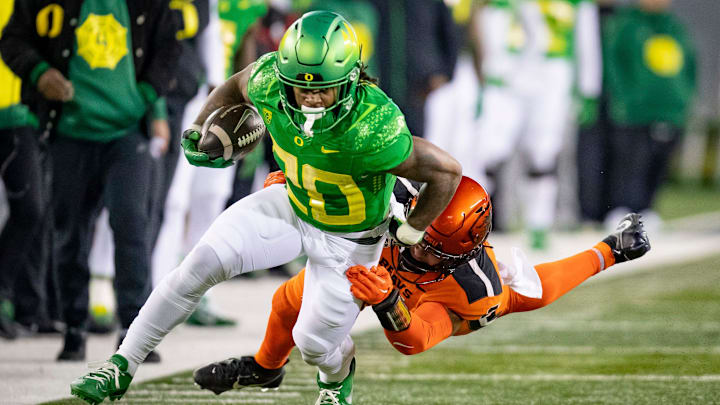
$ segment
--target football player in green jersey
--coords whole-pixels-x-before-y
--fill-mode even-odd
[[[412,137],[397,106],[364,75],[359,43],[353,28],[342,16],[325,10],[307,13],[289,27],[276,52],[267,53],[246,69],[233,76],[211,93],[194,125],[183,136],[182,146],[189,161],[198,166],[225,167],[234,162],[214,159],[197,150],[200,126],[211,112],[222,106],[251,101],[261,114],[273,142],[273,153],[288,182],[268,187],[235,203],[219,216],[184,261],[157,286],[135,320],[117,353],[102,367],[72,382],[72,390],[99,403],[104,397],[118,398],[123,395],[138,365],[163,337],[189,314],[209,287],[239,274],[284,264],[304,253],[307,257],[303,302],[292,336],[305,362],[318,367],[319,404],[351,404],[354,367],[354,345],[348,334],[363,304],[352,296],[345,270],[354,265],[371,266],[378,262],[387,230],[398,243],[408,246],[420,242],[425,229],[449,202],[461,178],[461,167],[450,155],[426,141]],[[397,175],[425,183],[413,212],[402,222],[392,218],[389,203]]]

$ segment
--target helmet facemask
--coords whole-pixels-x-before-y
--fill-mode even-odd
[[[309,119],[313,121],[312,126],[314,131],[319,132],[330,130],[339,124],[351,111],[355,103],[356,88],[361,74],[361,47],[353,27],[341,15],[328,11],[313,11],[305,14],[290,26],[281,40],[274,69],[280,84],[280,96],[282,107],[294,127],[311,135],[310,128],[303,128]],[[337,88],[336,98],[333,104],[325,108],[314,109],[311,113],[304,111],[295,98],[293,87],[304,89],[320,89]],[[317,114],[316,118],[309,114]]]
[[[470,251],[459,255],[455,255],[444,252],[438,248],[433,246],[425,240],[420,242],[420,247],[426,252],[441,260],[437,264],[431,265],[418,260],[413,257],[409,247],[399,247],[398,274],[403,280],[419,285],[428,284],[441,281],[451,274],[460,266],[466,263],[474,257],[485,246],[481,244]],[[411,280],[401,274],[402,272],[413,273],[419,275],[415,280]],[[434,278],[429,278],[431,273],[438,275]]]
[[[281,83],[280,94],[281,103],[293,126],[301,132],[308,132],[305,126],[310,114],[319,115],[312,126],[318,132],[330,130],[340,123],[351,111],[355,101],[354,97],[360,74],[360,62],[358,66],[352,69],[344,79],[324,82],[313,82],[311,86],[304,80],[291,79],[281,74],[275,65],[276,75]],[[310,111],[297,103],[292,87],[297,87],[305,89],[324,89],[337,87],[336,100],[332,105],[326,108],[321,107]]]

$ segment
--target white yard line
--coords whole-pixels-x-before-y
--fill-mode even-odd
[[[677,381],[700,382],[720,382],[720,375],[701,375],[697,376],[687,375],[676,376],[666,375],[619,375],[615,374],[605,375],[579,375],[557,374],[368,374],[364,374],[364,377],[384,381],[486,381],[490,380],[497,381],[612,381]]]

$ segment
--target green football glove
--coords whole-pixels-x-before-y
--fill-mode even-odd
[[[212,160],[206,153],[198,151],[197,144],[201,136],[199,130],[192,128],[183,132],[181,142],[185,157],[191,165],[204,167],[217,168],[227,168],[235,163],[231,160],[226,160],[221,157]]]

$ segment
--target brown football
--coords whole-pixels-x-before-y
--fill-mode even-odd
[[[207,153],[212,160],[221,157],[226,160],[238,161],[252,151],[261,140],[267,130],[262,119],[252,104],[239,104],[219,108],[211,113],[203,124],[201,131],[201,137],[198,143],[198,151]]]

